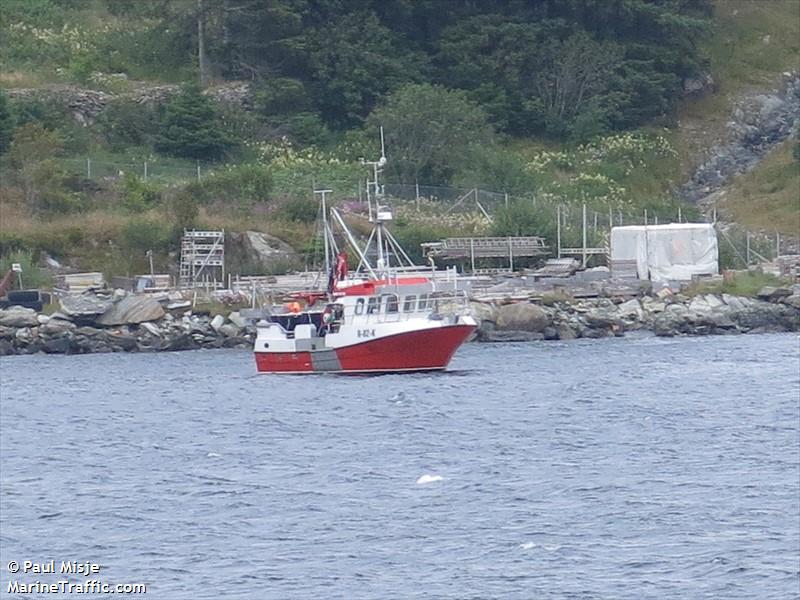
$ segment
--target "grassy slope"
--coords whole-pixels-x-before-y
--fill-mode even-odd
[[[682,155],[684,173],[688,174],[702,159],[710,146],[725,139],[726,125],[736,98],[753,91],[776,87],[783,72],[800,70],[800,1],[792,0],[717,0],[715,8],[717,27],[706,48],[719,91],[696,102],[686,102],[681,106],[679,127],[671,139]],[[752,229],[777,230],[787,234],[800,235],[800,169],[797,162],[792,164],[790,142],[779,146],[749,174],[738,178],[727,187],[720,206],[724,216]]]
[[[793,140],[789,140],[780,145],[772,152],[751,172],[736,178],[726,190],[720,203],[723,213],[723,217],[751,228],[768,231],[778,231],[784,234],[800,237],[800,162],[792,157]]]

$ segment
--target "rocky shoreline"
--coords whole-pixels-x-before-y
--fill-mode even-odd
[[[756,299],[725,294],[708,294],[691,297],[665,292],[630,299],[602,297],[578,300],[554,297],[512,302],[471,302],[472,311],[481,324],[473,339],[480,342],[510,342],[588,338],[619,337],[630,331],[649,331],[658,336],[729,334],[800,331],[800,284],[790,288],[764,288]],[[226,317],[194,312],[183,305],[164,305],[151,297],[131,295],[104,297],[85,295],[61,299],[61,311],[48,316],[26,308],[12,307],[0,311],[0,356],[42,353],[55,354],[79,354],[113,352],[148,352],[189,350],[205,348],[252,348],[254,328],[236,311]]]
[[[708,294],[691,297],[671,293],[667,290],[653,296],[647,295],[631,299],[602,297],[582,300],[549,300],[543,299],[505,304],[472,302],[473,313],[481,320],[476,336],[479,341],[492,342],[552,340],[622,336],[627,331],[650,331],[658,336],[668,337],[688,335],[730,334],[800,331],[800,285],[790,288],[763,288],[756,299],[726,294]]]
[[[79,354],[113,352],[147,352],[189,350],[205,348],[252,348],[254,336],[246,321],[236,312],[232,312],[227,318],[219,315],[213,317],[206,313],[195,313],[180,304],[171,309],[148,296],[129,295],[113,298],[86,295],[61,299],[61,310],[51,315],[38,314],[31,309],[16,307],[0,310],[0,356],[9,355],[44,353],[55,354]]]

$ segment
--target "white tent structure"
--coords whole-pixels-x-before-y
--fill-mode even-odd
[[[690,281],[693,275],[718,275],[718,247],[716,233],[712,224],[700,223],[672,223],[674,224],[613,227],[611,233],[611,254],[612,270],[615,263],[635,263],[638,279],[657,281]]]

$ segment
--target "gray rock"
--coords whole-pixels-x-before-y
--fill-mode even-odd
[[[98,323],[106,326],[128,324],[137,324],[145,322],[158,320],[164,316],[164,310],[158,302],[149,296],[144,296],[128,295],[119,302],[110,307],[101,317],[97,319]]]
[[[128,334],[116,332],[112,332],[107,335],[108,344],[116,351],[134,351],[137,347],[137,342],[135,338]]]
[[[643,313],[642,307],[638,299],[635,298],[619,304],[617,308],[619,318],[634,320],[640,318]]]
[[[158,326],[150,322],[144,322],[140,324],[140,327],[149,333],[154,336],[162,336],[163,332]]]
[[[577,336],[575,330],[567,324],[559,324],[556,329],[558,335],[558,339],[563,340],[571,340],[576,339]]]
[[[296,251],[286,243],[279,239],[266,233],[254,231],[246,231],[242,239],[245,252],[250,260],[260,263],[266,270],[273,270],[287,265],[300,263],[300,258]]]
[[[44,334],[51,335],[60,335],[67,331],[73,330],[77,327],[73,322],[61,319],[52,318],[40,327],[40,331]]]
[[[33,339],[34,335],[29,327],[18,328],[15,334],[15,339],[18,343],[22,344],[26,344],[30,343]]]
[[[195,349],[200,347],[190,334],[183,333],[168,339],[163,342],[160,349],[163,350],[173,351]]]
[[[616,315],[604,310],[597,310],[586,313],[584,316],[584,320],[587,326],[594,328],[608,328],[619,327],[621,324]]]
[[[218,332],[220,328],[225,322],[225,318],[221,315],[217,315],[210,321],[210,326],[213,330]]]
[[[79,335],[90,338],[100,337],[104,339],[106,338],[106,332],[101,329],[90,327],[84,326],[78,328],[74,330],[74,335]]]
[[[248,339],[244,337],[232,337],[230,338],[226,338],[223,342],[222,347],[227,348],[239,348],[243,349],[252,347],[252,343]]]
[[[68,318],[77,319],[93,319],[109,310],[113,303],[110,299],[100,297],[90,294],[76,296],[66,296],[60,299],[61,312]]]
[[[796,309],[800,309],[800,294],[796,294],[786,297],[781,300],[781,303],[794,307]]]
[[[744,309],[745,307],[740,298],[727,294],[722,294],[722,299],[725,304],[732,310],[736,311]]]
[[[0,310],[0,325],[10,327],[34,327],[39,325],[36,311],[32,309],[17,306],[13,306],[4,310]]]
[[[496,325],[496,329],[502,331],[510,331],[541,332],[552,323],[549,314],[542,307],[528,303],[521,302],[502,306],[497,310]]]
[[[66,337],[56,337],[54,338],[43,340],[42,349],[45,353],[60,354],[66,354],[70,352],[71,343],[70,342],[70,338]]]
[[[793,292],[790,288],[778,288],[769,286],[765,286],[758,292],[757,296],[759,299],[771,302],[777,302],[784,298],[792,296]]]
[[[239,336],[241,328],[231,323],[225,324],[219,327],[217,331],[226,337],[231,338]]]
[[[713,294],[707,294],[703,296],[706,303],[712,310],[727,307],[721,298]]]
[[[496,331],[498,330],[485,333],[484,341],[489,342],[522,342],[539,341],[544,340],[544,335],[539,332],[506,330],[502,331]]]
[[[242,317],[238,311],[233,311],[228,316],[228,320],[234,325],[240,329],[245,329],[247,325],[247,321]]]
[[[13,345],[9,340],[5,339],[0,339],[0,356],[8,356],[16,354],[16,351]]]

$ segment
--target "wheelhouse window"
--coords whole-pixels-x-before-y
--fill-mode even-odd
[[[419,297],[418,309],[421,311],[423,310],[427,310],[427,309],[429,305],[429,299],[428,294],[421,294]]]
[[[405,297],[403,307],[403,312],[414,312],[416,303],[416,295],[410,295]]]
[[[367,314],[376,314],[380,311],[381,297],[372,297],[368,298],[367,310]]]
[[[385,313],[396,313],[399,311],[398,302],[398,296],[393,294],[385,296],[386,300],[385,307]]]
[[[354,310],[354,314],[359,315],[363,314],[364,310],[365,303],[364,298],[358,298],[356,302]]]

